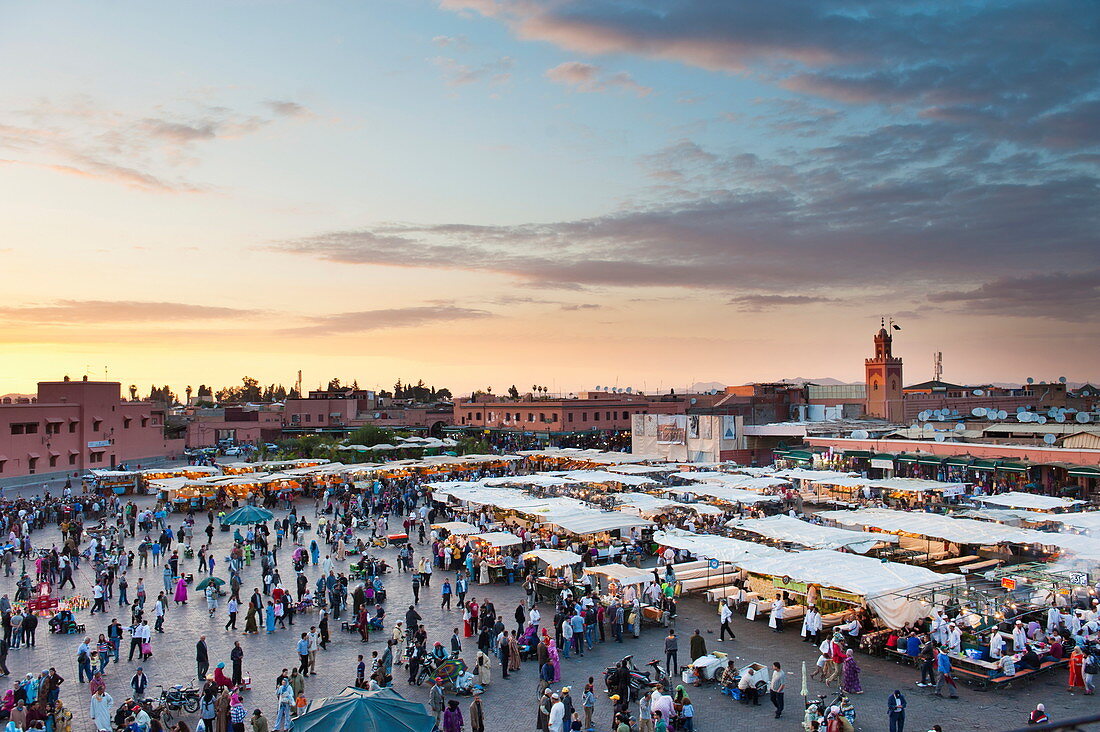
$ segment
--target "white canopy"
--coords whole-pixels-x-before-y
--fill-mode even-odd
[[[476,526],[467,522],[461,521],[447,522],[432,524],[432,528],[445,530],[451,534],[458,535],[466,535],[479,533],[480,529]]]
[[[621,585],[636,584],[644,584],[654,579],[653,572],[616,563],[587,568],[582,571],[586,574],[604,577]]]
[[[705,503],[686,503],[658,497],[643,493],[622,493],[613,495],[626,509],[634,509],[644,516],[651,516],[672,509],[684,509],[693,511],[699,514],[710,515],[717,515],[722,513],[721,509]]]
[[[898,628],[927,616],[931,608],[925,603],[900,597],[896,593],[927,586],[960,584],[963,578],[957,574],[940,574],[922,567],[891,562],[882,562],[876,559],[824,549],[791,553],[783,553],[779,556],[750,558],[744,560],[740,566],[750,572],[777,577],[788,577],[795,581],[836,588],[864,597],[873,610],[891,627]]]
[[[1004,507],[1008,508],[1029,509],[1041,511],[1048,511],[1068,508],[1085,503],[1085,501],[1039,495],[1030,493],[1013,491],[994,495],[982,496],[975,496],[973,500],[979,503]]]
[[[491,477],[480,479],[479,484],[487,486],[523,486],[528,485],[544,487],[555,487],[570,484],[570,479],[560,475],[551,475],[543,473],[538,473],[529,475]]]
[[[543,548],[526,552],[521,555],[521,559],[526,560],[530,558],[534,558],[546,564],[552,568],[567,566],[581,562],[582,557],[575,553],[563,550],[547,549]]]
[[[856,477],[856,473],[821,470],[812,470],[801,468],[793,468],[774,472],[773,475],[780,478],[786,478],[790,480],[803,480],[813,482],[826,482],[832,479],[851,477]]]
[[[502,531],[496,531],[479,534],[476,534],[469,537],[471,539],[484,542],[494,547],[499,548],[517,545],[523,543],[521,539],[510,532]]]
[[[719,485],[731,488],[760,491],[779,486],[788,485],[790,481],[785,479],[772,477],[736,474],[713,471],[690,471],[674,473],[671,477],[687,480],[697,483]]]
[[[899,543],[899,538],[894,534],[853,531],[813,524],[782,514],[760,519],[734,519],[725,524],[729,527],[757,534],[774,540],[790,542],[815,549],[835,549],[846,548],[861,554],[865,553],[880,543]]]
[[[572,512],[554,512],[540,517],[543,522],[557,527],[567,532],[580,535],[591,534],[627,529],[642,526],[648,526],[653,523],[649,520],[620,511],[605,511],[593,509],[578,509]]]
[[[667,472],[675,470],[675,466],[671,465],[648,465],[626,464],[606,467],[608,472],[635,475],[643,475]]]
[[[655,532],[653,539],[657,544],[690,552],[699,557],[737,564],[749,557],[779,556],[787,553],[781,550],[761,544],[725,537],[707,534],[697,534],[676,529],[663,532]]]
[[[1100,533],[1100,511],[1093,511],[1089,512],[1082,512],[1052,515],[1049,520],[1055,520],[1061,522],[1064,526],[1068,526],[1080,531],[1084,531],[1090,534],[1094,532]]]
[[[776,496],[760,494],[741,489],[709,484],[693,484],[684,486],[675,486],[670,489],[682,494],[707,497],[731,503],[750,504],[777,502],[782,499]]]
[[[548,475],[565,477],[574,482],[600,484],[615,483],[633,486],[654,485],[658,482],[642,476],[616,473],[603,470],[573,470],[575,471],[553,472]]]

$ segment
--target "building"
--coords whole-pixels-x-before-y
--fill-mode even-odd
[[[0,404],[0,480],[29,477],[56,478],[94,468],[112,468],[122,463],[132,464],[179,457],[184,449],[183,440],[167,440],[164,434],[164,406],[153,403],[123,400],[120,382],[72,381],[67,378],[62,381],[37,383],[37,396],[26,400],[7,400]]]
[[[704,415],[636,414],[632,417],[631,452],[645,458],[658,457],[664,461],[675,462],[708,463],[730,461],[748,465],[754,457],[748,449],[744,434],[744,417],[733,415]]]
[[[281,438],[283,425],[283,410],[281,406],[269,405],[245,405],[213,408],[201,408],[193,410],[186,426],[186,447],[191,448],[211,447],[223,442],[258,445],[277,441]]]
[[[371,425],[388,428],[424,431],[433,436],[441,436],[443,427],[452,424],[454,412],[450,403],[442,402],[430,404],[382,396],[372,390],[339,389],[312,391],[304,398],[286,400],[283,415],[283,433],[290,435],[313,433],[347,434],[362,426]]]
[[[631,429],[631,418],[637,414],[684,414],[694,395],[647,396],[636,394],[601,392],[588,392],[576,398],[537,398],[529,395],[515,399],[488,394],[479,394],[466,398],[454,400],[454,427],[470,427],[493,431],[506,431],[526,433],[565,434],[593,431],[627,431]]]
[[[865,415],[895,422],[904,419],[902,359],[892,354],[892,336],[884,321],[874,340],[874,357],[865,360],[866,398]]]

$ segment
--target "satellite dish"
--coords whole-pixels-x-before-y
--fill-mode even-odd
[[[595,387],[595,391],[601,391],[601,387],[600,385],[596,385]]]
[[[691,398],[690,403],[694,405],[695,404],[697,403],[697,399],[695,398]]]
[[[972,393],[976,396],[980,396],[984,394],[984,391],[981,389],[974,389]]]
[[[1055,443],[1057,439],[1055,435],[1051,434],[1046,434],[1043,439],[1046,444],[1051,445]]]
[[[1004,410],[1000,410],[997,414],[997,418],[1002,420],[1007,418],[1008,417],[1008,413]]]
[[[1087,413],[1082,412],[1077,414],[1076,421],[1083,424],[1090,422],[1091,416]]]
[[[944,442],[946,438],[946,436],[942,433],[937,433],[935,436],[935,441],[940,442]]]
[[[1084,390],[1081,392],[1083,396],[1090,396],[1090,391],[1088,390]]]
[[[1064,413],[1059,412],[1054,418],[1057,423],[1063,423],[1067,420]]]
[[[627,387],[625,392],[629,394],[632,393],[632,387]]]
[[[928,410],[924,410],[917,414],[917,419],[920,421],[927,421],[929,414]]]
[[[854,439],[868,439],[869,435],[868,431],[864,430],[855,430],[851,436]]]
[[[1067,382],[1067,378],[1064,376],[1060,376],[1058,380],[1059,380],[1059,383],[1064,384],[1068,383]]]
[[[1018,406],[1016,409],[1016,413],[1019,414],[1026,411],[1026,408],[1023,406]]]
[[[1033,377],[1027,377],[1026,382],[1028,385],[1034,384],[1035,381]]]
[[[931,429],[930,428],[934,430],[934,426],[928,423],[926,423],[921,425],[921,430]]]
[[[1048,419],[1044,416],[1038,416],[1036,420],[1039,424],[1046,424]]]
[[[966,425],[965,424],[960,422],[956,424],[955,429],[957,431],[964,431],[966,427]]]
[[[971,410],[972,416],[980,417],[986,415],[986,408],[976,407]]]
[[[1050,417],[1054,417],[1057,413],[1057,409],[1052,407],[1052,408],[1048,409],[1046,416]]]
[[[1032,415],[1028,412],[1025,411],[1017,414],[1018,421],[1023,422],[1030,422],[1032,419]]]

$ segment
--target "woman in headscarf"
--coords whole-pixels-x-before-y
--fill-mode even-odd
[[[841,689],[847,693],[862,693],[862,689],[860,681],[860,668],[855,659],[854,654],[852,649],[848,649],[846,655],[842,668],[841,683]]]
[[[508,666],[508,672],[519,671],[521,667],[520,648],[518,638],[514,630],[509,634],[508,643],[509,647]]]
[[[187,589],[187,585],[185,580],[182,576],[177,580],[174,596],[174,601],[178,604],[186,604],[188,596]]]
[[[478,680],[482,687],[487,687],[491,681],[491,665],[492,663],[491,656],[482,651],[478,651],[475,662],[474,672]]]
[[[1080,648],[1075,647],[1071,653],[1069,658],[1068,669],[1068,681],[1067,686],[1070,692],[1077,688],[1085,688],[1083,669],[1085,657]]]
[[[245,634],[258,634],[258,609],[253,601],[250,600],[248,609],[246,615],[245,627],[244,630]]]
[[[276,614],[273,602],[269,601],[267,604],[265,611],[265,624],[267,633],[272,633],[275,629]]]
[[[460,732],[463,728],[463,717],[457,700],[452,699],[448,701],[448,705],[443,714],[443,724],[442,726],[443,732]]]
[[[483,558],[479,566],[479,584],[484,585],[490,584],[489,563]]]
[[[473,634],[473,628],[471,622],[472,614],[471,616],[470,605],[475,603],[471,602],[463,605],[463,633],[465,638],[470,638]]]
[[[224,673],[225,664],[221,661],[215,668],[213,674],[214,683],[224,688],[232,690],[236,687],[233,681]]]
[[[547,638],[548,655],[549,661],[554,670],[554,675],[553,682],[555,683],[559,682],[561,677],[560,672],[560,659],[555,638]]]

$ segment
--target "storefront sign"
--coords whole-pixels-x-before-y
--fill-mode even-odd
[[[821,592],[822,599],[839,601],[851,604],[861,604],[863,598],[856,594],[833,589],[823,588]]]
[[[1015,578],[1007,577],[1003,577],[1001,580],[1001,587],[1007,590],[1011,591],[1016,589],[1017,585],[1017,581]]]
[[[958,484],[943,489],[942,494],[945,497],[960,496],[964,494],[965,488],[964,484]]]
[[[870,468],[876,468],[890,470],[894,469],[894,462],[890,459],[870,459]]]
[[[805,594],[807,589],[806,583],[794,582],[787,577],[779,578],[778,577],[773,579],[773,584],[776,589],[789,591],[801,594]]]
[[[112,444],[110,440],[101,440],[97,441],[90,441],[86,444],[88,448],[95,448],[108,447]]]
[[[1086,586],[1089,584],[1088,579],[1088,574],[1085,572],[1069,572],[1069,580],[1071,584],[1081,586]]]

